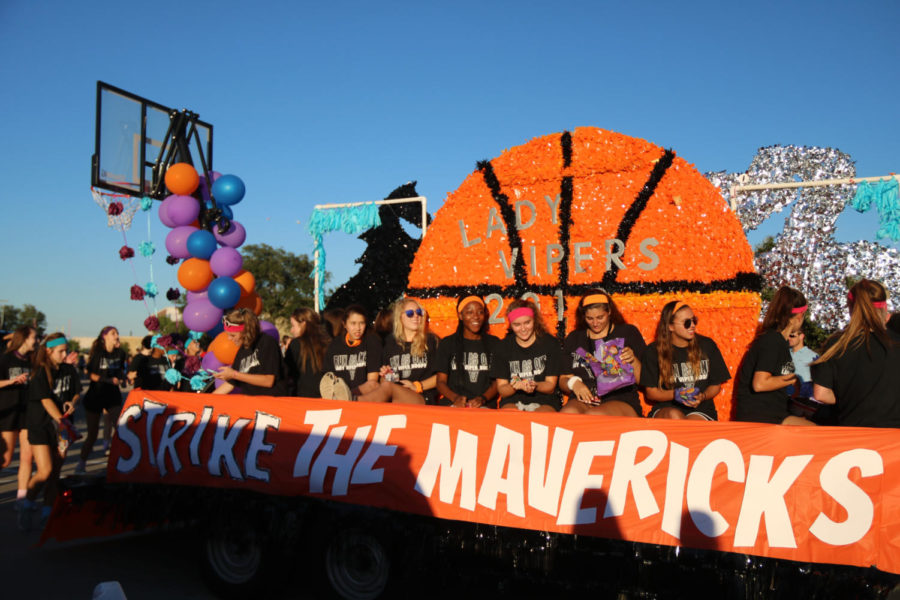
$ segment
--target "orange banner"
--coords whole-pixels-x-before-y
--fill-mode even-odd
[[[713,423],[338,402],[325,400],[144,392],[131,392],[121,414],[109,461],[108,480],[250,489],[274,495],[309,496],[471,522],[760,555],[801,561],[870,566],[900,574],[900,435],[893,429],[792,427],[725,422]]]

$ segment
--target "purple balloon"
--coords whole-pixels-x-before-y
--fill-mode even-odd
[[[218,249],[214,252],[209,260],[211,269],[215,275],[222,277],[232,277],[238,273],[241,269],[243,260],[239,252],[235,249],[229,246],[225,246]]]
[[[187,304],[194,302],[201,299],[206,300],[208,299],[208,295],[207,291],[197,292],[187,291],[186,296]]]
[[[158,216],[160,220],[166,227],[173,228],[177,226],[175,223],[170,220],[168,213],[168,206],[164,200],[159,206],[158,212]]]
[[[200,210],[200,204],[196,199],[191,196],[179,195],[171,195],[162,202],[168,205],[166,212],[169,221],[176,224],[174,226],[183,226],[190,225],[198,217]]]
[[[192,257],[187,248],[187,241],[189,236],[199,229],[192,226],[179,226],[171,230],[166,238],[165,245],[169,254],[175,257],[184,259]]]
[[[204,356],[201,361],[201,367],[208,370],[213,371],[217,371],[221,367],[226,365],[220,361],[219,361],[213,352],[207,352]]]
[[[220,234],[217,227],[214,228],[214,235],[216,239],[221,245],[236,248],[242,245],[246,238],[246,232],[244,228],[239,222],[232,220],[229,228],[225,234]]]
[[[260,332],[268,335],[274,338],[276,342],[280,341],[280,335],[275,325],[268,321],[264,320],[260,320],[259,323]]]
[[[223,311],[215,306],[207,299],[199,299],[186,305],[183,314],[183,322],[190,330],[205,332],[210,330],[216,326],[221,320],[223,316]]]

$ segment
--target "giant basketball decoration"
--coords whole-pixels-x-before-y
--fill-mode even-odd
[[[416,254],[409,278],[409,295],[420,299],[430,314],[432,330],[442,336],[456,328],[455,304],[460,295],[479,294],[487,300],[492,333],[503,336],[507,330],[502,315],[511,298],[527,296],[535,300],[549,329],[562,338],[572,328],[576,303],[587,290],[600,287],[613,294],[626,319],[640,329],[648,343],[652,341],[661,307],[675,298],[688,302],[699,318],[698,332],[715,339],[733,376],[754,333],[760,310],[760,280],[753,266],[753,253],[739,223],[715,187],[691,165],[673,153],[644,140],[594,128],[579,128],[574,131],[540,137],[484,162],[445,201]],[[721,420],[731,416],[731,381],[715,399]]]

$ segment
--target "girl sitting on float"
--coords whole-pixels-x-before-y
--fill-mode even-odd
[[[736,420],[741,421],[794,425],[815,425],[812,421],[790,414],[790,398],[787,387],[799,385],[790,351],[789,336],[800,331],[807,308],[807,300],[801,292],[783,285],[775,294],[767,309],[765,317],[739,368],[736,380]]]
[[[441,396],[439,404],[447,406],[477,408],[481,407],[496,408],[497,383],[489,377],[493,351],[501,340],[487,333],[489,325],[486,316],[484,300],[477,296],[468,296],[459,299],[457,305],[458,325],[455,333],[441,340],[437,355],[437,374],[436,387]]]
[[[239,347],[231,366],[221,366],[214,377],[225,382],[212,393],[219,394],[228,394],[239,386],[241,394],[250,395],[283,396],[287,394],[282,372],[282,355],[277,341],[268,335],[261,333],[259,322],[253,311],[243,308],[230,310],[223,318],[224,330],[230,340]]]
[[[321,398],[350,401],[375,402],[387,402],[392,400],[399,403],[423,404],[423,400],[414,392],[380,379],[382,352],[382,345],[377,335],[367,333],[368,318],[365,308],[359,305],[351,305],[345,309],[342,321],[343,332],[333,339],[326,350],[323,368],[326,371],[321,380],[319,389]]]
[[[117,418],[122,402],[122,394],[119,386],[125,381],[125,353],[120,347],[118,330],[111,325],[103,328],[92,344],[89,356],[88,368],[90,384],[84,399],[84,405],[87,427],[87,433],[80,452],[80,459],[75,469],[76,474],[86,473],[86,462],[98,437],[101,414],[105,413],[104,430],[104,450],[108,450],[112,427],[112,419]]]
[[[285,369],[289,379],[293,382],[293,395],[301,397],[316,398],[320,397],[319,386],[323,374],[322,370],[325,352],[328,342],[318,314],[310,308],[297,308],[290,317],[292,339],[285,354]]]
[[[624,340],[624,348],[619,356],[621,361],[632,368],[635,382],[640,380],[642,356],[646,347],[645,341],[637,328],[627,323],[610,296],[603,291],[598,290],[589,293],[581,298],[576,310],[574,330],[565,338],[563,355],[566,362],[562,367],[563,374],[560,378],[560,390],[571,397],[560,412],[571,413],[638,417],[643,416],[636,382],[611,390],[602,396],[598,396],[597,382],[594,372],[582,356],[587,355],[589,359],[596,354],[596,341],[607,342],[618,339]]]
[[[811,364],[815,399],[826,404],[836,404],[838,424],[848,426],[883,427],[900,427],[900,336],[885,327],[890,315],[887,309],[887,292],[883,285],[875,281],[864,279],[852,286],[847,298],[851,321],[844,330],[831,337],[824,346],[822,355]]]
[[[506,315],[512,335],[508,336],[497,345],[490,373],[495,378],[500,397],[499,408],[543,412],[559,411],[560,403],[556,390],[562,359],[562,352],[555,338],[548,334],[534,303],[529,300],[518,299],[511,302]]]
[[[436,356],[438,344],[438,337],[428,331],[426,311],[418,302],[409,298],[402,298],[393,304],[392,332],[386,336],[383,343],[381,376],[392,383],[392,396],[395,401],[412,404],[435,404],[436,394]]]
[[[44,517],[48,515],[57,494],[57,482],[68,445],[72,440],[66,437],[66,444],[60,445],[60,429],[68,427],[72,431],[70,423],[64,422],[74,411],[81,389],[80,376],[75,366],[65,363],[68,342],[62,333],[55,333],[48,336],[38,349],[33,376],[29,388],[29,400],[26,420],[29,440],[37,469],[28,482],[26,499],[20,508],[18,519],[20,529],[30,530],[32,514],[37,508],[35,501],[42,490],[44,490]],[[65,431],[64,436],[71,435]]]
[[[698,320],[690,306],[683,301],[671,301],[663,307],[657,328],[655,341],[648,346],[641,361],[640,385],[645,388],[645,399],[654,405],[649,415],[655,418],[686,419],[713,421],[718,419],[713,399],[719,392],[721,384],[729,380],[730,375],[718,347],[712,339],[696,333]]]

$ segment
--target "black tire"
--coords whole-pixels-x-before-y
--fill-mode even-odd
[[[322,557],[324,564],[324,572],[332,594],[345,600],[373,600],[380,597],[386,590],[391,582],[392,560],[390,549],[379,534],[359,528],[338,528],[330,538]]]
[[[251,523],[237,521],[228,523],[219,521],[217,526],[206,528],[201,543],[201,566],[204,578],[209,588],[222,598],[245,598],[270,589],[274,583],[268,576],[271,566],[271,554],[262,533]]]

